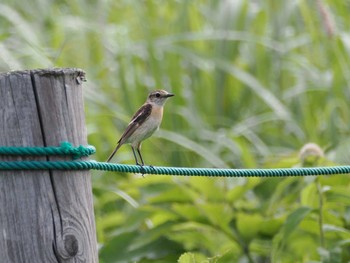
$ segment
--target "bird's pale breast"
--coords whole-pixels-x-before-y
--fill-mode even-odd
[[[135,145],[151,136],[159,127],[161,123],[162,119],[163,111],[163,107],[155,106],[153,106],[151,115],[149,117],[145,122],[140,125],[130,137],[128,141]]]

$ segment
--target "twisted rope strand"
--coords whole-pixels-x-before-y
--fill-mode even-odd
[[[226,169],[204,168],[172,167],[160,167],[132,165],[99,162],[93,161],[15,161],[11,162],[0,162],[0,170],[81,170],[98,170],[128,173],[153,174],[160,175],[194,176],[227,177],[274,177],[297,176],[312,176],[325,175],[346,174],[350,173],[350,166],[319,167],[307,168],[286,168],[264,169]]]

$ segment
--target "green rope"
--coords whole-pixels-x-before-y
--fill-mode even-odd
[[[350,166],[312,167],[314,168],[287,168],[265,169],[225,169],[203,168],[169,167],[158,167],[120,164],[90,161],[82,161],[75,160],[71,161],[12,161],[0,162],[0,170],[92,170],[90,169],[116,172],[133,173],[167,175],[196,176],[231,177],[270,177],[293,176],[300,176],[346,174],[350,173]],[[59,147],[0,147],[0,155],[63,155],[71,155],[74,159],[89,155],[95,152],[95,148],[91,146],[86,147],[82,146],[77,147],[73,147],[68,143],[64,143]]]
[[[12,147],[14,146],[6,147],[0,147],[0,155],[13,155],[30,156],[57,155],[72,156],[74,160],[82,157],[86,157],[90,155],[95,153],[96,151],[95,147],[91,146],[83,147],[85,146],[74,147],[68,142],[62,142],[60,147]]]
[[[83,170],[99,170],[128,173],[152,174],[165,175],[190,176],[201,176],[224,177],[272,177],[295,176],[312,176],[323,175],[346,174],[350,173],[350,166],[319,167],[307,168],[254,169],[225,169],[203,168],[171,167],[158,167],[131,165],[119,164],[90,161],[16,161],[12,162],[0,162],[0,170]]]

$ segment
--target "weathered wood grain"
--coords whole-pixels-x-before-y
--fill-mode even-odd
[[[97,248],[90,175],[88,171],[9,171],[0,173],[0,258],[2,262],[97,262]],[[0,145],[9,146],[57,146],[63,141],[69,141],[74,145],[87,144],[87,138],[84,117],[84,109],[80,76],[84,74],[80,69],[51,69],[46,70],[22,71],[0,74]],[[0,160],[22,159],[20,157],[14,157],[0,156]],[[63,158],[49,157],[50,161]]]

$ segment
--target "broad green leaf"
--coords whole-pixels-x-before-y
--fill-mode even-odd
[[[227,200],[231,202],[233,202],[243,197],[247,190],[247,188],[245,186],[239,185],[235,187],[227,193]]]
[[[174,225],[173,230],[170,237],[168,238],[172,240],[182,244],[187,251],[191,251],[198,247],[200,247],[216,255],[220,253],[224,253],[229,250],[233,250],[237,253],[239,253],[240,249],[239,245],[231,236],[220,229],[218,227],[203,223],[192,222],[188,221],[190,222],[181,223]]]
[[[171,189],[163,192],[157,195],[158,196],[151,197],[149,198],[149,202],[154,204],[159,203],[178,202],[185,202],[190,201],[193,199],[184,191],[185,190],[175,186]]]
[[[168,239],[161,237],[157,239],[136,247],[134,245],[135,240],[140,236],[140,233],[132,232],[134,233],[125,233],[115,237],[102,247],[100,251],[100,259],[105,263],[126,262],[130,262],[139,261],[142,259],[161,259],[165,257],[172,256],[177,253],[181,253],[184,251],[180,245],[168,240]],[[177,260],[173,258],[173,260]]]
[[[233,217],[233,214],[231,209],[229,205],[224,204],[206,203],[207,204],[198,205],[199,210],[202,211],[203,214],[209,221],[213,226],[217,226],[228,233],[228,234],[231,232],[229,227],[229,223]]]
[[[199,210],[197,206],[192,204],[184,204],[176,203],[172,205],[172,210],[179,215],[184,218],[188,220],[195,221],[204,221],[205,219],[205,218]]]
[[[203,254],[197,253],[188,253],[188,252],[181,255],[177,262],[180,263],[198,263],[205,262],[206,258]]]
[[[333,202],[337,203],[341,205],[350,205],[350,192],[348,188],[347,187],[339,186],[336,186],[332,187],[327,191],[325,193],[326,198],[328,202]]]
[[[109,213],[105,216],[101,217],[96,217],[96,219],[101,227],[106,230],[108,229],[112,229],[112,228],[120,225],[124,223],[126,219],[124,213],[118,211],[114,211],[114,212]]]
[[[256,237],[262,226],[263,221],[263,217],[259,214],[253,213],[250,214],[241,212],[237,214],[236,223],[238,231],[240,234],[244,239],[244,240],[249,241]]]
[[[147,231],[135,238],[133,242],[130,246],[130,249],[135,250],[139,249],[139,248],[151,243],[157,240],[163,236],[170,235],[172,231],[172,227],[177,224],[174,222],[167,222],[165,223],[151,228]]]
[[[318,208],[319,204],[319,199],[320,197],[318,192],[317,187],[315,183],[313,183],[308,185],[302,190],[301,195],[301,205],[311,207]]]
[[[271,181],[272,186],[274,186],[272,189],[267,186],[265,188],[267,189],[265,193],[265,195],[271,195],[271,197],[269,201],[269,205],[267,213],[270,215],[273,211],[274,211],[280,206],[284,206],[288,205],[291,201],[295,202],[295,197],[298,193],[299,195],[299,190],[301,186],[301,178],[297,178],[294,177],[290,178],[278,179],[272,178],[267,180],[263,183],[268,185]]]
[[[226,197],[229,201],[233,202],[240,198],[242,198],[247,192],[248,191],[255,188],[257,186],[262,183],[262,179],[260,178],[247,178],[243,184],[241,185],[234,186],[233,189],[229,190],[227,193]]]
[[[262,222],[261,223],[261,227],[259,233],[265,235],[269,236],[273,236],[278,233],[278,232],[281,228],[285,220],[285,216],[280,216],[282,217],[274,218],[264,218]]]
[[[237,254],[237,251],[231,249],[223,253],[218,254],[215,258],[211,260],[212,262],[223,263],[237,262],[239,258]],[[211,261],[207,262],[209,263]]]
[[[199,193],[201,197],[206,197],[207,201],[211,201],[216,202],[225,200],[225,190],[224,192],[225,186],[223,180],[216,178],[215,178],[214,178],[192,177],[194,178],[190,178],[189,183],[194,190]]]
[[[298,226],[312,210],[311,208],[307,207],[300,207],[294,211],[290,214],[289,214],[284,223],[278,234],[274,236],[273,243],[272,257],[275,261],[277,259],[279,254],[284,246],[284,245],[288,243],[289,239],[293,232],[297,231]]]
[[[128,218],[127,216],[123,224],[118,228],[110,233],[113,236],[121,234],[119,233],[130,232],[135,231],[142,226],[151,214],[150,212],[141,210],[142,209],[138,209],[136,210],[132,210],[134,211],[128,213]]]
[[[300,207],[294,211],[287,217],[285,222],[281,230],[281,233],[284,240],[288,239],[288,238],[292,233],[292,232],[296,230],[297,227],[300,223],[312,210],[311,208],[307,207]]]
[[[323,231],[326,233],[334,233],[339,235],[343,239],[350,239],[350,231],[347,229],[340,227],[332,225],[326,224],[324,225],[323,226]]]

